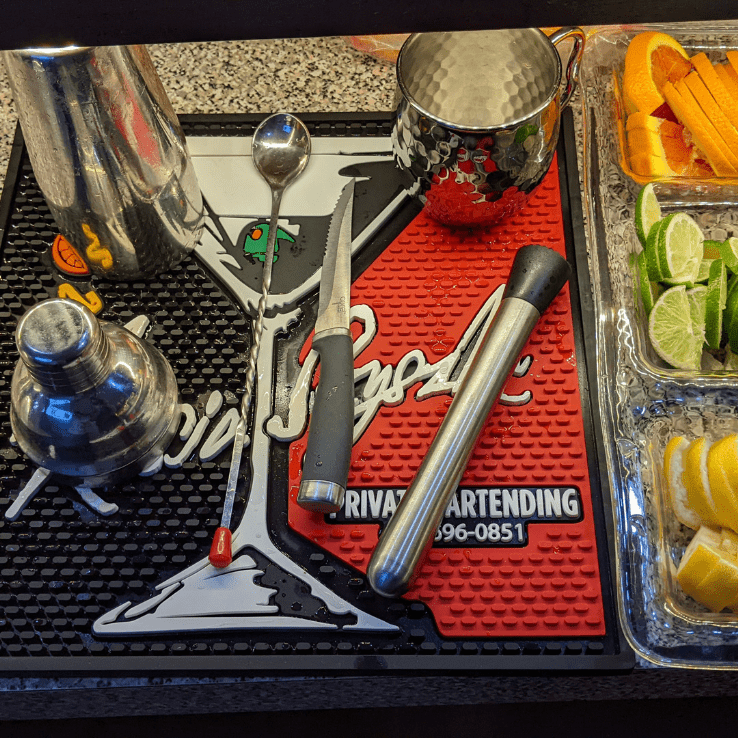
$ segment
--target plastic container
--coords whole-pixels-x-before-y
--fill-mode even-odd
[[[658,665],[718,669],[738,669],[738,613],[711,613],[683,593],[674,575],[693,532],[679,524],[671,511],[663,471],[663,453],[669,439],[678,434],[691,439],[704,435],[711,441],[738,430],[738,373],[705,369],[692,372],[669,368],[656,355],[648,342],[646,323],[631,266],[632,255],[640,251],[634,223],[635,200],[641,186],[623,160],[617,86],[629,38],[644,30],[662,30],[677,39],[690,54],[705,50],[713,59],[738,45],[737,26],[723,23],[714,26],[668,25],[602,29],[590,35],[581,74],[584,156],[584,206],[590,246],[589,255],[597,320],[598,390],[604,426],[608,481],[612,490],[616,535],[617,576],[620,616],[627,639],[640,656]],[[706,238],[722,239],[738,233],[737,184],[723,179],[687,180],[675,178],[656,182],[656,194],[664,211],[685,210],[698,220]]]

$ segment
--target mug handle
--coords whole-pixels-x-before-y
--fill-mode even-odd
[[[562,109],[568,104],[578,84],[579,70],[584,50],[586,36],[583,30],[579,27],[563,27],[548,36],[550,41],[555,47],[560,42],[566,39],[574,37],[574,45],[567,64],[566,71],[566,84],[560,104]]]

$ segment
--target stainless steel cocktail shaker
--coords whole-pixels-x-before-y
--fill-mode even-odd
[[[72,484],[93,487],[120,481],[141,472],[164,451],[173,438],[179,422],[178,387],[172,368],[157,349],[117,324],[97,320],[90,310],[74,301],[54,298],[35,305],[20,319],[16,333],[16,341],[21,358],[16,367],[11,384],[11,426],[19,447],[38,465],[60,475]]]
[[[144,46],[9,50],[4,56],[19,118],[35,175],[61,233],[75,246],[94,274],[110,279],[130,279],[154,276],[174,266],[195,246],[203,225],[202,198],[180,125]]]

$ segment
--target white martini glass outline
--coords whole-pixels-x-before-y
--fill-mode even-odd
[[[226,575],[239,566],[238,554],[246,548],[259,552],[272,563],[310,587],[312,595],[322,600],[333,615],[354,615],[356,623],[342,626],[342,630],[383,631],[397,631],[397,627],[361,610],[339,596],[274,545],[268,530],[268,498],[271,437],[264,429],[271,416],[273,387],[270,380],[274,370],[274,343],[277,334],[286,330],[300,315],[302,309],[295,305],[319,286],[322,273],[322,266],[299,286],[285,294],[269,295],[265,315],[289,306],[296,307],[265,319],[254,392],[253,437],[250,450],[252,473],[249,494],[240,520],[232,535],[233,564],[222,569],[214,569],[206,557],[154,588],[161,593],[129,610],[131,603],[126,602],[99,618],[92,627],[96,635],[150,632],[168,632],[188,630],[213,630],[243,628],[337,629],[338,625],[285,616],[280,616],[239,618],[237,624],[229,619],[188,616],[181,618],[167,616],[154,623],[150,611],[179,590],[179,584],[207,567],[212,569],[214,576],[207,578],[215,585],[219,575]],[[213,272],[247,314],[254,316],[260,293],[245,284],[236,276],[231,267],[240,270],[240,266],[215,235],[217,229],[206,228],[195,251],[205,269]],[[362,249],[411,194],[403,189],[352,241],[352,257]],[[132,615],[144,615],[148,626],[143,632],[135,620],[116,622],[121,615]],[[375,162],[392,157],[371,157]]]

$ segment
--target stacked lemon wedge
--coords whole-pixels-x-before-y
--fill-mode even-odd
[[[623,81],[623,99],[626,116],[626,136],[632,170],[637,174],[657,177],[672,176],[738,176],[738,52],[728,51],[724,61],[713,63],[703,51],[690,58],[681,45],[669,35],[661,32],[647,31],[633,38],[626,53]]]
[[[673,437],[667,445],[664,455],[664,470],[672,509],[677,519],[686,526],[697,531],[682,557],[677,573],[677,580],[685,593],[715,613],[727,608],[738,612],[738,434],[730,434],[713,443],[701,436],[691,441],[682,436]]]
[[[727,608],[738,612],[738,535],[727,529],[716,530],[706,527],[701,527],[688,546],[680,564],[677,576],[678,581],[684,592],[713,612],[719,612]]]

